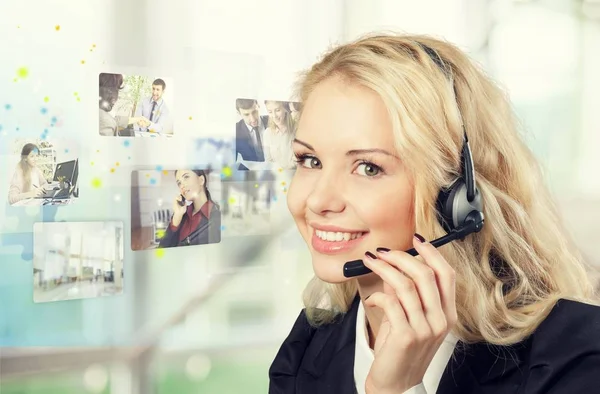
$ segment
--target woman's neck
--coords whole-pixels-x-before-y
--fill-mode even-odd
[[[370,347],[374,350],[375,341],[379,332],[380,325],[384,315],[383,311],[379,308],[364,307],[365,312],[368,336],[367,339]],[[383,292],[383,282],[380,277],[373,273],[358,278],[357,281],[359,294],[362,302],[370,295],[376,292]]]
[[[193,211],[194,214],[198,212],[201,208],[208,200],[208,199],[205,193],[199,193],[198,195],[193,201],[194,208]]]

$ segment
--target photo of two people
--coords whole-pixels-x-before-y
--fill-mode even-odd
[[[264,111],[257,99],[237,98],[236,103],[236,112],[241,119],[236,123],[236,161],[238,170],[263,170],[271,168],[279,168],[286,170],[295,168],[296,164],[292,149],[292,144],[301,108],[301,103],[295,102],[272,100],[264,100]]]
[[[169,105],[172,100],[172,83],[167,90],[166,78],[153,78],[137,75],[129,75],[106,73],[100,73],[99,78],[99,134],[103,136],[148,137],[165,136],[170,138],[173,134],[173,112]]]
[[[12,206],[48,205],[69,204],[75,198],[79,198],[79,188],[78,184],[79,168],[78,150],[76,145],[68,141],[51,141],[40,139],[18,139],[14,141],[11,157],[15,158],[14,170],[10,182],[8,197],[8,203]]]

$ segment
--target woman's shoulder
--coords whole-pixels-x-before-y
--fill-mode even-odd
[[[595,304],[583,302],[571,299],[561,298],[553,305],[551,310],[535,332],[536,336],[541,334],[546,335],[557,330],[573,329],[582,330],[600,330],[600,306]]]
[[[445,373],[439,385],[450,387],[461,388],[469,386],[488,388],[493,392],[514,392],[514,387],[520,387],[522,391],[530,394],[553,393],[581,393],[594,392],[600,384],[600,328],[600,307],[594,305],[563,298],[558,300],[534,332],[522,341],[509,346],[492,345],[487,342],[468,344],[461,342],[457,345],[451,365]],[[457,392],[474,392],[462,390]]]
[[[556,302],[551,311],[531,336],[528,358],[529,374],[526,390],[531,393],[554,392],[558,393],[569,392],[595,392],[600,384],[600,339],[600,306],[567,299],[561,299]]]
[[[23,169],[21,165],[20,164],[16,164],[14,168],[14,173],[17,174],[22,175],[23,173]]]
[[[330,387],[335,381],[338,387],[346,387],[350,382],[353,386],[353,367],[355,327],[357,304],[353,303],[350,309],[333,322],[317,326],[310,323],[306,308],[301,310],[290,332],[277,353],[269,370],[270,386],[270,392],[284,393],[295,392],[311,392],[308,387]],[[305,390],[297,390],[299,383]],[[335,392],[352,392],[341,389]]]
[[[591,346],[600,352],[600,311],[600,306],[570,299],[561,298],[554,305],[551,310],[532,335],[532,349],[535,349],[537,345],[541,344],[543,348],[549,348],[548,343],[555,343],[554,348],[563,348],[569,346],[577,346],[584,347]]]

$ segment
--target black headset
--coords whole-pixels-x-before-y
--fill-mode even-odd
[[[444,188],[439,192],[436,204],[438,220],[448,234],[430,242],[436,248],[456,240],[462,240],[468,235],[480,231],[484,224],[483,205],[480,193],[476,186],[474,167],[472,156],[466,132],[463,125],[464,139],[461,154],[461,170],[459,178],[449,186]],[[355,260],[344,263],[344,277],[354,277],[373,272],[363,264],[363,260]],[[431,48],[419,42],[419,44],[428,55],[444,73],[449,78],[449,73],[439,55]],[[417,256],[418,252],[413,248],[405,252],[413,256]],[[456,98],[456,89],[453,83],[454,89]]]

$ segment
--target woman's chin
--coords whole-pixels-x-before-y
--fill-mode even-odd
[[[343,273],[343,267],[347,260],[340,256],[313,256],[313,270],[318,278],[325,282],[333,284],[344,283],[354,278],[346,278]]]

